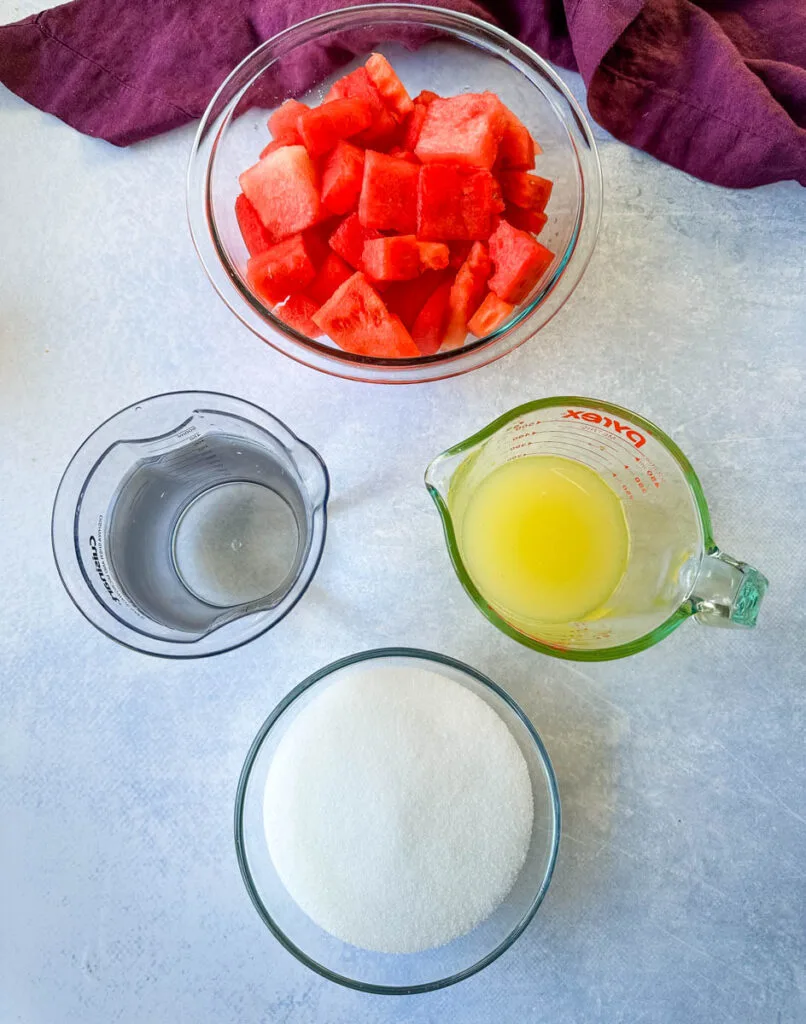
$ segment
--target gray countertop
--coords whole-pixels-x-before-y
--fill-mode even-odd
[[[238,324],[207,283],[187,235],[183,190],[192,127],[124,152],[80,136],[4,91],[0,95],[0,422],[4,446],[0,562],[3,566],[0,698],[0,892],[0,1021],[24,1024],[284,1024],[549,1022],[553,1024],[799,1024],[806,1019],[806,669],[804,555],[806,484],[806,194],[792,183],[741,193],[709,187],[597,133],[606,181],[601,238],[588,272],[566,308],[529,344],[485,370],[442,383],[400,389],[357,384],[318,375],[273,352]],[[555,879],[536,919],[511,950],[489,968],[458,986],[427,996],[388,998],[345,991],[308,972],[273,940],[251,907],[238,874],[231,827],[235,784],[248,745],[277,700],[316,667],[349,652],[392,643],[431,648],[467,661],[513,692],[544,737],[559,778],[565,820]],[[421,481],[430,457],[521,401],[560,393],[589,394],[634,408],[669,431],[691,459],[706,489],[719,545],[762,569],[772,582],[755,632],[721,631],[687,623],[661,645],[623,662],[582,665],[543,658],[507,639],[476,613],[450,569],[437,517]],[[316,581],[293,614],[270,633],[238,651],[202,662],[164,662],[117,647],[82,620],[59,583],[50,552],[49,513],[60,474],[79,441],[110,413],[148,394],[186,387],[232,392],[266,407],[322,452],[333,477],[330,535]],[[22,13],[17,3],[3,3],[3,21]]]

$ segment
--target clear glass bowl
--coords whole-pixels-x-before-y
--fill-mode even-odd
[[[238,785],[235,812],[235,842],[240,869],[248,892],[261,918],[282,945],[308,967],[332,981],[362,991],[386,994],[407,994],[429,991],[456,983],[484,968],[510,947],[530,922],[547,892],[557,856],[560,832],[560,803],[555,775],[542,741],[524,713],[505,691],[474,669],[443,655],[410,648],[387,648],[360,653],[335,662],[315,672],[285,697],[262,726],[248,753]],[[439,948],[411,954],[387,954],[365,951],[347,944],[324,931],[303,913],[287,892],[272,863],[264,834],[263,803],[267,774],[278,745],[291,722],[310,701],[353,664],[373,660],[399,665],[428,663],[428,668],[462,685],[485,701],[503,720],[519,745],[529,770],[534,800],[534,824],[526,861],[510,893],[490,917],[467,934]]]
[[[203,116],[190,158],[187,186],[188,213],[194,244],[212,284],[235,315],[264,341],[296,360],[326,373],[363,381],[403,383],[442,379],[486,365],[526,341],[548,322],[574,290],[592,254],[600,223],[602,192],[601,172],[593,135],[579,106],[550,66],[520,42],[494,26],[476,18],[436,8],[403,4],[385,4],[350,8],[319,15],[286,30],[257,48],[225,80]],[[314,341],[286,326],[249,290],[245,269],[248,256],[233,213],[240,173],[255,162],[270,137],[266,125],[269,112],[291,97],[320,103],[333,79],[359,65],[376,49],[387,55],[412,95],[425,88],[448,95],[489,89],[497,93],[525,124],[543,147],[535,170],[555,183],[540,241],[556,254],[553,264],[510,321],[486,337],[449,351],[415,359],[387,360],[349,354],[326,339]]]

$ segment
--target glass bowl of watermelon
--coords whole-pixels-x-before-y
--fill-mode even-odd
[[[601,172],[594,139],[582,112],[555,72],[527,47],[489,23],[449,10],[402,4],[383,4],[333,11],[302,22],[262,44],[229,75],[206,110],[194,144],[188,172],[188,211],[193,242],[216,291],[244,324],[274,348],[315,369],[351,379],[390,383],[430,381],[463,373],[496,360],[533,336],[560,308],[578,283],[595,245],[601,213]]]

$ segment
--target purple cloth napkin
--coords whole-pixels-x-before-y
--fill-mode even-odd
[[[551,61],[581,72],[588,88],[588,105],[594,118],[617,137],[699,177],[725,186],[748,187],[789,178],[806,185],[806,3],[799,0],[482,0],[450,0],[441,5],[495,21]],[[124,0],[77,0],[0,29],[0,81],[27,101],[59,117],[79,131],[124,146],[199,118],[216,88],[233,67],[259,43],[299,20],[346,4],[337,0],[298,0],[288,5],[272,0],[152,0],[147,5]]]

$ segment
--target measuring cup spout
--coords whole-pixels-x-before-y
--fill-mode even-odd
[[[695,616],[698,622],[709,626],[749,628],[755,626],[761,603],[768,586],[768,580],[755,568],[716,549],[704,557],[691,597]]]

